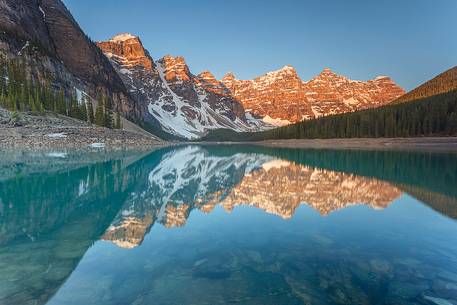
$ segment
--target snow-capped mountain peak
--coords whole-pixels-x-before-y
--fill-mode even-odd
[[[238,80],[233,73],[227,73],[220,81],[208,70],[196,75],[192,74],[183,57],[167,55],[157,61],[153,60],[137,36],[125,33],[114,36],[109,40],[98,44],[120,75],[131,95],[135,96],[145,122],[159,127],[168,134],[189,139],[199,138],[214,129],[231,129],[237,131],[257,131],[288,124],[325,115],[340,113],[385,105],[405,92],[388,77],[378,77],[367,82],[355,81],[335,73],[330,68],[326,68],[318,75],[306,83],[299,77],[294,67],[287,65],[275,71],[269,72],[252,80]]]
[[[197,76],[193,75],[185,61],[184,57],[167,55],[157,61],[153,61],[149,54],[144,48],[139,38],[129,34],[121,34],[105,42],[99,42],[98,45],[108,57],[122,78],[130,93],[135,96],[140,105],[146,122],[157,125],[166,133],[182,138],[193,139],[203,136],[210,130],[224,128],[239,131],[259,131],[273,126],[251,116],[246,117],[244,109],[240,102],[231,96],[229,90],[208,71],[201,73]]]
[[[134,39],[138,39],[138,37],[129,33],[121,33],[114,36],[110,39],[110,41],[117,42],[124,42],[128,40]]]

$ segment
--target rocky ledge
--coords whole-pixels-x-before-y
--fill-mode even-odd
[[[90,149],[124,149],[128,148],[137,149],[154,147],[164,145],[164,142],[156,138],[145,133],[123,130],[115,130],[99,127],[67,117],[50,113],[43,115],[35,115],[27,113],[20,113],[15,115],[11,112],[0,108],[0,149],[9,149],[13,148],[28,149],[44,149],[67,148]]]

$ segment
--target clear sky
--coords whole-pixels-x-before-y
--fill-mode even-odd
[[[230,70],[240,79],[249,79],[289,64],[295,67],[302,79],[307,80],[317,74],[325,67],[329,67],[336,72],[357,80],[367,80],[379,75],[388,75],[408,90],[457,64],[457,0],[312,0],[85,0],[63,0],[86,33],[94,40],[105,40],[118,33],[127,32],[138,35],[155,60],[167,54],[184,56],[192,72],[196,74],[207,69],[220,78]]]

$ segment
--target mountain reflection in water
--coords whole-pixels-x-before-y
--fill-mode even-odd
[[[365,206],[372,210],[389,210],[391,205],[403,204],[403,199],[424,204],[450,218],[457,218],[456,207],[457,157],[452,154],[414,153],[402,152],[332,151],[273,149],[245,146],[183,146],[163,149],[148,154],[115,152],[95,155],[79,152],[67,152],[63,158],[55,158],[56,154],[31,155],[3,152],[0,167],[0,304],[78,304],[69,299],[66,286],[71,284],[72,273],[85,267],[77,267],[91,249],[100,255],[108,255],[112,250],[97,251],[98,241],[107,241],[122,249],[139,249],[145,252],[150,246],[145,240],[160,238],[158,224],[163,228],[182,228],[184,234],[197,234],[194,227],[186,228],[186,224],[193,213],[198,211],[208,220],[222,217],[217,208],[230,212],[252,207],[286,221],[279,230],[269,232],[272,238],[299,220],[304,231],[308,220],[297,214],[300,207],[309,208],[323,218],[350,207]],[[261,286],[260,293],[279,279],[278,289],[284,289],[281,295],[271,299],[272,304],[284,302],[302,304],[350,304],[356,302],[369,304],[374,298],[378,298],[383,281],[393,276],[384,260],[372,262],[375,274],[370,287],[358,287],[356,291],[341,287],[341,282],[321,282],[313,293],[301,290],[309,275],[302,274],[298,266],[286,274],[269,263],[270,273],[285,276],[284,279],[254,277],[253,284]],[[420,285],[406,294],[393,291],[385,295],[399,304],[429,304],[433,299],[457,300],[452,289],[437,290],[437,281],[427,280],[432,283],[429,290]],[[193,276],[198,278],[233,279],[231,266],[219,269],[220,261],[206,257],[192,263]],[[136,269],[140,284],[123,295],[125,303],[148,304],[147,297],[137,291],[144,283],[146,275]],[[115,304],[120,298],[101,297],[94,291],[82,301],[97,304]],[[260,295],[256,295],[255,290],[249,291],[250,299],[239,302],[245,304],[270,304]],[[315,256],[306,258],[311,272],[318,272],[319,268]],[[354,209],[352,217],[346,221],[348,226],[361,222],[358,209]],[[239,236],[239,242],[245,238],[243,229],[231,226],[232,235]],[[186,300],[170,298],[156,304],[177,304]],[[324,245],[331,245],[324,237],[312,237]],[[457,264],[457,257],[446,254],[447,259]],[[184,263],[173,251],[177,266]],[[224,233],[219,233],[216,244],[224,239]],[[236,283],[241,285],[248,278],[242,277]],[[104,270],[116,277],[115,269]],[[260,215],[250,221],[254,227]],[[148,297],[164,297],[160,292]],[[432,217],[433,213],[429,209],[425,217]],[[336,249],[333,264],[338,264]],[[320,226],[326,223],[322,220],[316,220]],[[276,220],[271,219],[268,223],[275,224]],[[293,244],[304,246],[297,240]],[[245,275],[247,268],[239,273]],[[261,260],[254,258],[262,266]]]
[[[376,209],[384,209],[401,195],[401,191],[390,184],[376,179],[311,167],[265,155],[240,153],[230,156],[212,156],[208,151],[197,146],[190,146],[179,150],[167,153],[161,158],[159,166],[150,172],[148,179],[149,183],[139,192],[131,195],[104,236],[103,240],[109,240],[122,247],[131,248],[139,245],[152,225],[158,222],[169,228],[184,226],[192,210],[197,209],[209,214],[216,205],[220,205],[230,213],[238,205],[252,206],[286,219],[290,219],[300,204],[309,205],[322,215],[356,204],[364,204]]]

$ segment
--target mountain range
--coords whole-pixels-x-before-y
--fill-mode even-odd
[[[214,129],[231,129],[237,131],[259,131],[318,117],[376,107],[387,104],[405,93],[403,89],[394,83],[389,77],[380,76],[366,82],[352,80],[336,74],[327,67],[317,76],[309,81],[302,81],[293,67],[287,66],[251,80],[238,80],[233,73],[228,73],[219,81],[209,70],[196,75],[192,74],[183,57],[173,57],[168,55],[156,61],[153,60],[139,38],[131,34],[126,33],[117,35],[107,41],[96,43],[109,59],[129,90],[144,108],[145,119],[152,117],[159,121],[163,130],[179,137],[190,138],[197,138]]]
[[[106,41],[94,43],[81,29],[61,0],[30,0],[26,1],[7,0],[0,2],[0,52],[9,59],[19,58],[25,63],[27,76],[35,83],[51,79],[51,87],[57,91],[62,90],[68,99],[76,89],[79,103],[88,99],[95,107],[104,95],[112,100],[113,110],[144,129],[166,139],[198,139],[214,129],[228,129],[240,132],[260,131],[313,118],[385,105],[404,94],[404,90],[388,77],[381,76],[368,81],[355,81],[339,75],[326,68],[316,77],[308,81],[301,80],[294,68],[287,66],[251,80],[239,80],[230,72],[219,80],[209,71],[193,75],[183,57],[165,56],[155,61],[143,46],[140,38],[130,34],[119,34]]]

